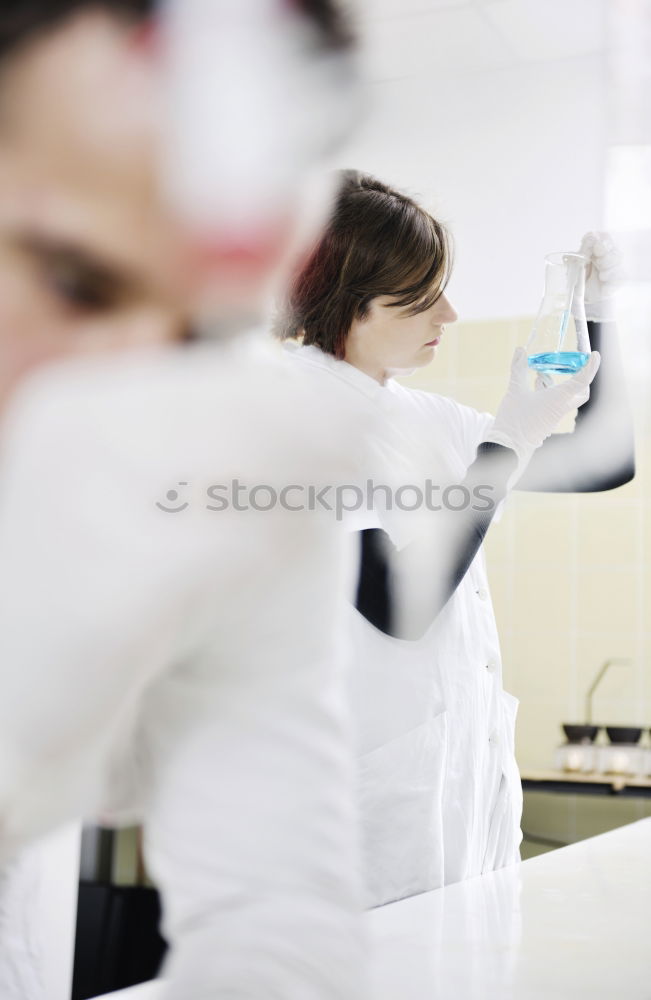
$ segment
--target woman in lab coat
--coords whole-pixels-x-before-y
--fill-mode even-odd
[[[383,507],[356,511],[348,519],[349,528],[360,531],[361,565],[356,608],[350,615],[353,708],[357,729],[368,904],[377,905],[495,869],[518,860],[522,796],[513,748],[517,701],[503,690],[499,641],[480,544],[508,488],[573,491],[607,489],[632,477],[632,440],[613,330],[591,323],[592,346],[604,348],[606,372],[589,406],[587,389],[599,363],[596,350],[581,374],[540,392],[529,388],[526,354],[516,351],[509,388],[495,418],[436,394],[406,389],[391,377],[430,363],[446,327],[458,317],[443,292],[450,266],[446,231],[410,199],[366,174],[342,172],[340,194],[327,231],[296,278],[277,325],[281,337],[303,339],[291,348],[292,357],[324,395],[344,384],[362,412],[380,414],[385,438],[369,440],[367,475],[396,484],[427,475],[440,487],[457,483],[470,492],[489,484],[493,503],[476,511],[448,494],[449,503],[410,515]],[[602,298],[614,259],[607,242],[590,234],[581,246],[592,262],[587,292],[588,308]],[[563,415],[580,406],[574,434],[549,437]]]

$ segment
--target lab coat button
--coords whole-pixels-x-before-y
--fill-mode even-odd
[[[499,664],[496,659],[491,659],[486,663],[486,668],[489,672],[494,673],[498,670]]]
[[[497,730],[493,730],[490,735],[489,742],[492,747],[496,747],[499,743],[499,734]]]
[[[487,600],[489,595],[487,590],[484,588],[479,588],[476,592],[479,599],[483,601]]]

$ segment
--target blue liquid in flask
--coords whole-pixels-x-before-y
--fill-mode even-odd
[[[570,315],[569,310],[564,310],[561,316],[556,351],[550,351],[528,355],[528,366],[539,372],[570,375],[574,374],[583,368],[589,357],[588,353],[576,351],[563,351],[562,347],[569,321]]]
[[[583,368],[589,359],[589,353],[574,351],[557,351],[555,352],[545,352],[528,356],[528,365],[536,371],[560,374],[574,374]]]

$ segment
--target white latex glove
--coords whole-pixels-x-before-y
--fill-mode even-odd
[[[557,385],[538,390],[531,387],[529,378],[530,374],[526,350],[519,346],[514,354],[508,388],[497,412],[493,426],[485,439],[512,449],[518,457],[518,467],[509,484],[509,488],[520,477],[534,452],[553,431],[564,416],[586,402],[589,396],[589,387],[599,367],[600,357],[599,352],[592,352],[588,361],[581,371]]]
[[[599,322],[614,320],[614,296],[621,277],[622,263],[622,255],[608,232],[589,232],[584,235],[578,252],[587,258],[585,286],[585,310],[587,319]]]

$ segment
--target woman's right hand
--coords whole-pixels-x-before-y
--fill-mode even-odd
[[[555,429],[563,417],[585,403],[589,397],[590,385],[597,372],[600,362],[599,352],[592,352],[583,369],[559,384],[536,390],[531,385],[527,354],[523,347],[518,347],[514,353],[509,384],[505,395],[499,407],[492,427],[485,439],[512,449],[518,457],[517,477],[523,472],[533,453]]]

